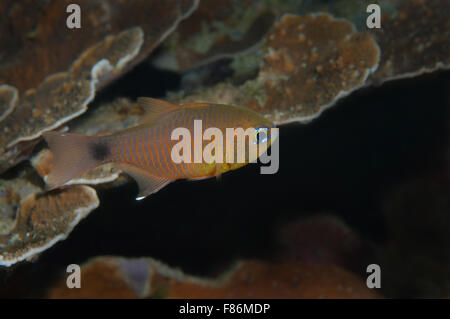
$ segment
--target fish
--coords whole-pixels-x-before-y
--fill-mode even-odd
[[[237,169],[255,160],[249,154],[249,143],[258,144],[260,154],[267,150],[276,137],[270,130],[275,124],[261,115],[247,108],[232,105],[201,103],[174,104],[165,101],[141,96],[137,102],[146,110],[146,115],[137,126],[110,135],[100,136],[89,136],[53,131],[44,132],[43,136],[55,159],[52,169],[46,178],[48,189],[59,188],[72,179],[94,168],[107,163],[113,163],[137,182],[139,189],[139,193],[136,199],[142,199],[158,191],[171,182],[180,179],[196,180],[213,177],[219,178],[225,172]],[[204,159],[178,162],[173,159],[173,148],[180,140],[171,138],[175,129],[184,128],[193,133],[201,120],[201,134],[205,133],[210,128],[216,128],[224,132],[229,128],[241,128],[250,132],[246,138],[244,145],[225,140],[222,148],[224,157],[219,153],[213,162]],[[195,136],[187,136],[191,148],[183,149],[182,156],[189,154],[189,150],[194,152]],[[202,138],[201,144],[202,150],[208,143],[215,142],[216,136],[208,141]],[[243,161],[236,161],[238,151],[245,152],[246,156]],[[219,150],[214,148],[213,153]]]

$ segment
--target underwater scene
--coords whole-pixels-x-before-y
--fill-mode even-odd
[[[0,298],[78,299],[93,298],[198,299],[345,299],[450,298],[450,0],[0,0]],[[242,312],[259,312],[256,308],[242,308]]]

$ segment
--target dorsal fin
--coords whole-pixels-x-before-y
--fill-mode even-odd
[[[186,104],[182,103],[184,104],[180,104],[181,106],[186,107],[193,107],[191,108],[200,107],[207,107],[213,105],[210,103],[184,103]]]
[[[163,114],[176,110],[180,109],[180,107],[165,101],[151,98],[147,97],[141,97],[136,101],[145,109],[146,113],[143,122],[148,122],[146,121],[152,120],[158,117]]]

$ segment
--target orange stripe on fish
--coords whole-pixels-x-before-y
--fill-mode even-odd
[[[170,167],[169,167],[165,152],[164,143],[164,138],[162,134],[162,126],[159,131],[159,135],[160,139],[159,142],[160,146],[159,150],[160,149],[162,155],[162,159],[165,165],[165,167],[167,170],[167,172],[170,172]]]
[[[150,144],[151,138],[149,131],[146,135],[147,139],[147,143],[145,145],[147,149],[148,154],[149,153],[152,165],[152,167],[155,167],[155,163],[153,157],[153,153],[154,153],[151,149],[150,145],[152,144]]]
[[[137,157],[138,162],[138,166],[144,166],[144,162],[143,162],[141,153],[140,151],[140,147],[141,143],[138,135],[136,135],[135,140],[136,145],[135,146],[135,150]]]
[[[142,140],[143,139],[141,144],[142,152],[143,156],[145,161],[146,167],[150,167],[149,156],[149,155],[146,149],[147,142],[146,138],[147,134],[145,134],[142,136]]]
[[[154,138],[153,145],[155,145],[156,146],[155,151],[157,162],[158,163],[157,168],[159,169],[163,168],[162,167],[159,154],[160,147],[158,147],[157,143],[156,134],[153,135],[155,135]]]

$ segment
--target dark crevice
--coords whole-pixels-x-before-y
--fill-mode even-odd
[[[139,64],[132,70],[112,83],[107,87],[98,92],[93,104],[94,105],[99,105],[103,103],[109,102],[119,97],[127,97],[131,99],[136,99],[141,96],[150,97],[164,97],[168,91],[174,91],[180,89],[181,77],[178,73],[159,69],[152,67],[149,63],[145,62]]]

